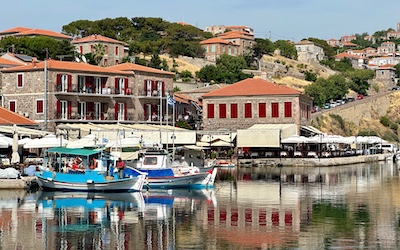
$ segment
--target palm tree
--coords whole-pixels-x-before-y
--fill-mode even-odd
[[[102,44],[95,44],[93,47],[93,49],[92,54],[95,61],[98,66],[106,53],[106,49],[104,45]]]

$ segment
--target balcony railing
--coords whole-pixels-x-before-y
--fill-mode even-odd
[[[55,92],[60,93],[71,93],[88,94],[92,94],[113,95],[132,95],[133,93],[132,88],[121,89],[117,88],[105,87],[107,88],[98,88],[84,87],[80,88],[76,87],[68,88],[65,86],[60,85],[56,85],[55,88]]]
[[[160,92],[157,90],[149,90],[147,91],[141,90],[138,91],[138,96],[143,97],[153,97],[157,98],[158,97],[159,99],[160,95]],[[165,92],[160,96],[164,97],[166,96]]]

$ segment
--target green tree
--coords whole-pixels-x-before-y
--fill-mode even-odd
[[[277,40],[275,43],[275,47],[280,50],[280,54],[285,57],[288,58],[293,59],[297,59],[297,51],[295,47],[291,42],[284,40]]]
[[[369,80],[373,78],[375,74],[374,71],[370,70],[356,69],[357,70],[347,72],[346,75],[351,80],[350,84],[350,88],[354,91],[361,94],[365,95],[370,86],[369,81]]]
[[[311,38],[313,37],[306,39],[314,43],[319,45],[323,48],[325,56],[328,58],[330,58],[334,57],[336,53],[334,48],[328,44],[325,40],[323,40],[316,38]]]
[[[106,52],[106,49],[104,45],[99,43],[98,44],[94,44],[92,52],[93,58],[95,60],[95,64],[98,65],[99,65],[104,56]]]
[[[268,39],[255,38],[255,43],[253,47],[251,49],[251,55],[250,53],[251,59],[251,63],[255,62],[254,61],[254,58],[257,62],[257,68],[260,69],[260,62],[263,55],[267,54],[271,54],[274,52],[275,48],[275,46],[273,42],[272,42]]]
[[[161,64],[162,62],[160,58],[158,53],[154,52],[152,56],[148,66],[152,68],[161,69]]]

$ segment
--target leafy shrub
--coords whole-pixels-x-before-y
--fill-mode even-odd
[[[381,118],[380,116],[380,123],[385,126],[388,127],[390,126],[391,122],[386,116],[382,116]]]
[[[358,134],[358,136],[376,136],[379,134],[375,131],[371,130],[360,130]]]

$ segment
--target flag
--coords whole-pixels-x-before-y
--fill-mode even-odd
[[[168,105],[172,106],[177,102],[172,98],[174,97],[168,96],[167,101]]]

